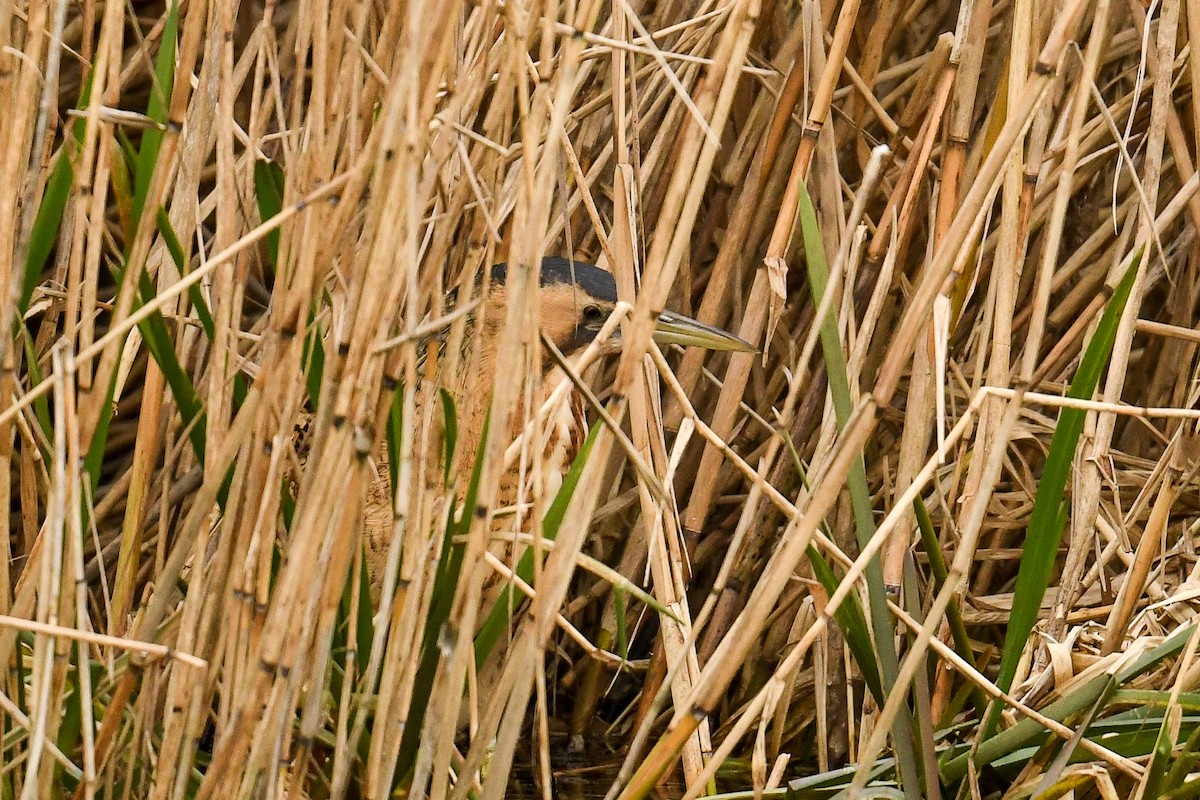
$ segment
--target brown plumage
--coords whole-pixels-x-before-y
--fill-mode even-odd
[[[505,320],[508,297],[506,265],[496,265],[489,272],[480,310],[471,315],[465,342],[475,343],[447,388],[455,398],[459,421],[458,449],[453,464],[459,493],[465,490],[487,413],[495,380],[497,345]],[[564,354],[576,353],[595,339],[617,300],[615,283],[611,274],[594,265],[560,258],[547,258],[542,261],[537,292],[542,333]],[[572,388],[568,401],[560,405],[546,435],[541,486],[529,485],[529,475],[522,493],[520,470],[514,465],[501,476],[497,501],[499,508],[556,492],[587,431],[582,397]],[[373,600],[377,598],[394,526],[392,496],[384,444],[376,449],[377,476],[369,487],[363,521],[367,566]],[[755,348],[731,334],[667,311],[659,317],[654,337],[661,342],[702,346],[711,349],[750,351]],[[566,377],[548,357],[543,362],[547,367],[533,395],[533,408],[537,410]],[[515,440],[523,428],[522,415],[515,415],[508,439]],[[477,318],[483,320],[483,330],[474,331]]]

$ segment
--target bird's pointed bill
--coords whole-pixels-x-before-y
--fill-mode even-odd
[[[664,311],[658,319],[653,337],[655,341],[661,344],[676,344],[720,351],[759,352],[757,348],[734,334],[679,314]]]

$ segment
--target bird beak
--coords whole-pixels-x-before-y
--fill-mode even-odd
[[[660,344],[676,344],[703,348],[718,351],[759,352],[758,348],[733,334],[682,315],[665,311],[659,316],[653,336],[654,340]]]

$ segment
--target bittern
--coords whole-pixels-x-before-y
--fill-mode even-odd
[[[593,264],[556,257],[542,259],[537,290],[541,332],[564,355],[576,354],[595,340],[618,300],[616,284],[612,274]],[[480,307],[467,316],[468,330],[463,343],[477,342],[472,352],[463,354],[471,363],[460,364],[454,385],[448,386],[459,407],[459,440],[470,454],[482,432],[495,379],[498,339],[503,328],[509,294],[507,265],[498,263],[487,272],[487,287],[480,292]],[[380,469],[370,488],[364,523],[368,572],[373,595],[377,596],[390,540],[393,535],[390,480],[386,469]],[[753,352],[756,348],[731,333],[670,311],[663,311],[656,320],[653,337],[658,343],[700,347],[712,350]],[[586,425],[582,397],[575,390],[551,423],[544,453],[551,480],[560,480],[583,439]],[[533,409],[539,408],[565,376],[553,359],[546,358],[539,385],[535,387]],[[501,506],[514,504],[520,495],[519,472],[515,464],[502,475],[497,500]],[[474,464],[461,457],[452,462],[458,471],[469,475]],[[524,424],[518,418],[511,429],[510,442],[519,435]],[[612,351],[620,348],[619,328],[609,340]],[[461,493],[467,482],[464,477],[456,482]]]

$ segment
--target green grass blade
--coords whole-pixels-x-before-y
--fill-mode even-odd
[[[443,410],[444,421],[443,474],[446,485],[450,484],[451,471],[458,434],[458,421],[453,398],[445,388],[441,388],[439,392]]]
[[[1130,705],[1146,708],[1165,708],[1172,704],[1170,690],[1138,689],[1123,689],[1118,691],[1113,700],[1114,705]],[[1200,712],[1200,692],[1181,692],[1174,703],[1186,712]]]
[[[887,595],[880,558],[873,557],[864,572],[871,620],[874,629],[875,653],[884,691],[890,691],[899,671],[899,661],[893,637],[894,625],[887,604]],[[820,327],[820,341],[836,418],[840,427],[844,428],[853,409],[847,365],[838,330],[836,315],[831,308]],[[828,270],[823,241],[815,209],[802,181],[798,188],[798,217],[803,239],[808,277],[814,304],[819,304],[828,289]],[[851,468],[847,482],[859,546],[866,547],[876,533],[873,507],[861,453]],[[892,732],[903,784],[907,795],[916,797],[918,769],[915,751],[917,744],[912,734],[911,718],[906,705],[897,716]]]
[[[74,753],[82,736],[83,698],[79,690],[80,686],[78,665],[73,663],[64,680],[63,714],[59,724],[56,743],[62,753]],[[54,763],[55,784],[71,789],[78,787],[81,777],[68,773],[61,764]]]
[[[189,273],[186,252],[164,209],[159,208],[156,217],[157,228],[180,276],[185,276]],[[188,297],[210,342],[215,341],[215,321],[205,298],[198,284],[193,284],[188,287]]]
[[[1143,796],[1149,798],[1161,796],[1168,770],[1174,763],[1173,757],[1175,742],[1171,729],[1171,715],[1164,715],[1146,771]]]
[[[826,772],[794,779],[789,782],[787,800],[827,800],[839,795],[843,789],[848,788],[859,766],[851,763],[851,765],[830,770]],[[886,758],[879,760],[868,769],[869,797],[887,797],[900,796],[898,792],[890,793],[879,782],[887,780],[895,773],[895,758]]]
[[[1177,789],[1181,785],[1180,774],[1176,768],[1179,760],[1195,762],[1195,736],[1188,738],[1182,753],[1175,754],[1176,736],[1175,724],[1186,709],[1184,702],[1190,701],[1194,704],[1198,698],[1194,695],[1186,699],[1169,691],[1146,693],[1161,695],[1163,701],[1160,706],[1163,710],[1162,718],[1155,744],[1140,792],[1140,797],[1149,798],[1161,796],[1167,788]],[[1189,650],[1193,649],[1195,645],[1194,641],[1189,643]],[[1175,714],[1172,710],[1178,710],[1179,714]]]
[[[176,43],[178,31],[178,3],[173,1],[168,9],[157,55],[155,60],[154,79],[151,84],[146,116],[158,123],[165,125],[168,121],[168,115],[174,78]],[[133,229],[137,227],[137,222],[143,212],[165,131],[152,127],[143,131],[135,172],[134,186]]]
[[[1188,738],[1180,752],[1176,754],[1164,779],[1160,791],[1164,794],[1178,789],[1183,786],[1188,775],[1194,771],[1197,764],[1200,760],[1200,726]]]
[[[257,202],[261,221],[265,222],[280,213],[282,206],[282,199],[284,191],[284,172],[275,162],[259,160],[254,163],[254,180]],[[279,229],[275,228],[266,235],[268,265],[276,269],[280,237]]]
[[[84,459],[84,468],[88,478],[91,496],[95,497],[99,483],[100,475],[105,453],[108,433],[115,406],[114,398],[117,374],[114,370],[106,392],[105,401],[101,409],[93,437],[90,443]],[[89,520],[88,509],[85,503],[83,510],[85,531]]]
[[[919,740],[916,754],[920,757],[921,797],[939,797],[936,789],[939,784],[937,757],[936,726],[933,710],[933,687],[930,680],[937,674],[940,660],[927,650],[920,655],[910,690],[914,736]],[[900,599],[908,615],[923,627],[926,623],[926,611],[923,605],[922,583],[913,554],[910,550],[904,556],[902,595]],[[910,645],[917,640],[918,634],[911,629],[903,635]]]
[[[543,537],[554,540],[562,523],[569,505],[587,464],[587,460],[598,436],[601,425],[597,424],[589,432],[561,485],[558,492],[547,510],[543,520]]]
[[[73,170],[68,151],[68,146],[64,145],[59,152],[33,223],[26,258],[18,309],[19,315],[23,317],[29,306],[34,291],[39,281],[58,236],[73,180]]]
[[[543,520],[542,532],[545,539],[554,540],[561,525],[571,498],[576,490],[601,426],[596,424],[590,431],[584,443],[568,471],[558,492],[548,508]],[[482,666],[506,629],[509,621],[509,610],[514,602],[514,588],[507,584],[501,591],[485,622],[479,629],[475,638],[475,658],[477,666]],[[533,549],[527,548],[518,561],[515,574],[527,583],[533,579]]]
[[[30,385],[35,386],[40,384],[44,378],[34,347],[33,339],[27,328],[23,326],[19,329],[21,333],[29,375]],[[34,398],[34,408],[35,416],[47,441],[53,441],[52,428],[49,405],[45,395]],[[50,452],[43,452],[43,456],[49,461]]]
[[[873,654],[873,644],[864,611],[856,593],[851,592],[835,613],[834,617],[858,665],[869,690],[877,703],[882,706],[886,699],[881,680]],[[827,561],[815,546],[810,545],[807,554],[815,576],[829,596],[838,589],[840,581]]]
[[[1100,675],[1075,689],[1071,693],[1039,710],[1045,717],[1062,722],[1092,707],[1103,697],[1109,702],[1118,697],[1115,690],[1156,668],[1181,651],[1190,637],[1193,627],[1189,625],[1177,631],[1160,644],[1138,657],[1116,676]],[[974,759],[975,767],[981,767],[993,763],[1049,735],[1048,731],[1033,719],[1023,718],[1012,727],[997,733],[980,744]],[[1094,738],[1124,728],[1146,729],[1146,708],[1138,707],[1131,719],[1124,721],[1111,717],[1092,726]],[[969,748],[965,747],[946,760],[940,771],[945,783],[952,784],[962,779],[968,773]],[[1114,743],[1105,740],[1104,744],[1110,748],[1127,755],[1138,754],[1139,750],[1118,750]],[[1143,755],[1148,751],[1142,748],[1139,753]],[[1154,746],[1152,738],[1147,746]]]
[[[624,660],[628,660],[628,631],[626,615],[626,608],[623,589],[614,586],[612,597],[614,605],[616,629],[615,634],[615,642],[618,655]]]
[[[861,603],[856,593],[850,593],[834,615],[834,619],[846,640],[867,684],[878,704],[883,705],[885,698],[874,652],[874,646]],[[825,558],[815,546],[810,546],[806,552],[815,577],[822,585],[827,594],[832,595],[840,582]],[[781,430],[781,435],[802,483],[808,488],[807,471],[790,435],[786,430]],[[823,520],[821,524],[825,534],[831,537],[831,531]]]
[[[977,768],[988,765],[1025,747],[1043,740],[1049,733],[1041,724],[1031,718],[1023,718],[1012,727],[996,734],[981,743],[974,757],[974,764]],[[1107,693],[1111,693],[1116,687],[1116,680],[1110,675],[1100,675],[1040,711],[1047,718],[1062,722],[1095,706]],[[966,775],[971,754],[968,749],[944,763],[941,771],[943,779],[949,784],[956,783]]]
[[[32,226],[25,260],[17,318],[22,318],[28,309],[34,291],[46,266],[59,234],[63,217],[73,181],[74,173],[72,160],[74,143],[83,138],[86,124],[85,120],[78,120],[66,129],[72,132],[73,141],[64,143],[58,153]],[[84,81],[77,109],[85,109],[90,102],[93,73],[89,70]]]
[[[441,652],[438,643],[450,614],[462,567],[465,545],[455,543],[455,537],[467,533],[474,517],[490,422],[490,409],[478,442],[473,472],[462,504],[463,512],[460,520],[455,521],[453,504],[447,519],[441,554],[432,589],[432,598],[426,619],[421,648],[421,658],[412,692],[412,702],[402,737],[394,775],[394,780],[402,780],[412,769],[417,754],[428,701],[431,695]]]
[[[1052,572],[1063,529],[1063,501],[1075,453],[1085,423],[1086,411],[1063,407],[1054,432],[1032,510],[1014,591],[1014,600],[995,685],[1007,692],[1011,688],[1020,658],[1037,618]],[[1131,291],[1143,255],[1140,251],[1116,287],[1088,344],[1067,395],[1071,398],[1091,400],[1111,353],[1121,316]],[[999,703],[994,705],[982,730],[985,739],[993,733],[1001,710]]]
[[[198,458],[203,464],[205,451],[205,424],[203,404],[188,374],[179,361],[164,318],[156,311],[137,325],[148,349],[164,376],[185,426],[190,426],[189,439]],[[140,306],[153,300],[155,291],[148,275],[143,271],[139,277]]]
[[[137,162],[137,152],[124,132],[118,129],[114,135],[119,147],[109,160],[110,166],[110,174],[109,179],[112,199],[116,207],[118,219],[126,241],[131,240],[136,232],[134,226],[134,190],[132,173]]]
[[[186,252],[165,211],[160,208],[156,217],[157,227],[180,276],[186,276],[189,272]],[[207,338],[210,343],[215,342],[216,335],[214,318],[198,283],[188,286],[188,296]],[[235,409],[241,406],[248,391],[248,387],[245,376],[240,372],[233,375]]]
[[[358,570],[351,570],[338,605],[337,618],[330,646],[332,667],[330,675],[329,693],[336,701],[340,699],[347,673],[351,644],[355,650],[355,663],[360,665],[369,662],[374,631],[368,572],[365,558],[361,558]],[[356,582],[358,586],[357,609],[354,617],[355,627],[350,628],[353,594]]]
[[[313,322],[310,326],[311,333],[305,338],[303,360],[306,384],[312,409],[316,410],[318,406],[321,385],[325,360],[325,356],[323,344],[323,333],[318,323]]]
[[[162,370],[186,425],[201,412],[198,398],[189,378],[179,363],[161,314],[156,314],[139,324],[139,329],[151,353]],[[168,10],[155,64],[155,78],[157,85],[152,88],[146,115],[160,123],[166,123],[170,88],[174,78],[176,41],[178,30],[178,6],[174,2]],[[134,176],[133,223],[135,227],[148,195],[151,177],[156,166],[164,132],[150,127],[143,134]],[[114,372],[107,399],[84,462],[94,492],[98,481],[106,447],[108,431],[112,416],[116,374]],[[154,297],[154,289],[141,264],[125,265],[116,271],[118,286],[124,277],[122,273],[131,267],[138,270],[138,286],[141,304]],[[203,420],[199,419],[190,432],[193,448],[197,443],[197,433],[203,441]],[[203,458],[203,447],[196,452]]]
[[[948,570],[941,551],[941,546],[928,511],[921,497],[917,496],[913,500],[914,513],[923,546],[928,558],[932,580],[935,592],[940,592],[948,576]],[[952,598],[947,608],[946,617],[952,636],[956,651],[974,670],[978,668],[957,599]],[[981,719],[987,707],[987,698],[978,686],[972,686],[970,695],[978,715]]]
[[[388,466],[392,487],[398,486],[400,460],[401,440],[403,432],[403,391],[401,387],[397,387],[393,393],[391,406],[385,430],[385,438],[387,446]]]
[[[1165,660],[1179,653],[1186,643],[1191,634],[1193,626],[1188,625],[1178,630],[1157,646],[1136,658],[1118,674],[1118,683],[1125,684],[1155,668]]]
[[[585,554],[579,554],[578,559],[578,567],[593,574],[612,587],[613,591],[619,591],[632,597],[656,612],[681,625],[683,621],[666,606],[661,603],[648,592],[627,578],[618,571],[599,560]]]

